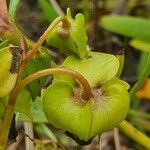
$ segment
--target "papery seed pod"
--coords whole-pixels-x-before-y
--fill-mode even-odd
[[[16,47],[10,46],[8,47],[7,47],[0,49],[0,97],[1,97],[5,96],[9,94],[13,88],[16,82],[17,76],[18,64],[19,56],[21,52],[19,47]]]

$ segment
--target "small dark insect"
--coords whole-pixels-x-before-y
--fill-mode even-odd
[[[14,74],[18,71],[20,59],[23,51],[22,50],[20,47],[14,46],[10,46],[10,50],[12,54],[13,58],[12,56],[12,61],[11,65],[10,72]]]

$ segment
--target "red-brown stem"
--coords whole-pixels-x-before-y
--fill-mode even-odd
[[[18,93],[18,91],[34,80],[40,77],[41,77],[52,74],[67,74],[71,76],[77,80],[81,85],[82,86],[85,100],[89,100],[92,96],[91,88],[88,82],[82,75],[75,71],[70,69],[64,68],[51,68],[49,69],[41,70],[35,73],[30,75],[26,78],[18,83],[18,84],[15,89],[16,90],[15,93]]]
[[[20,37],[20,48],[23,50],[22,55],[22,60],[24,60],[26,56],[27,52],[28,47],[27,49],[27,43],[23,35]]]
[[[6,0],[0,0],[0,18],[7,23],[8,23],[8,16],[7,7]]]
[[[31,52],[30,50],[26,56],[26,58],[21,65],[23,66],[20,68],[24,68],[24,67],[28,62],[34,55],[35,53],[36,55],[36,53],[40,47],[47,37],[56,26],[61,22],[62,22],[65,26],[67,21],[68,22],[64,16],[61,16],[59,17],[54,20],[43,34],[35,44],[32,49]]]

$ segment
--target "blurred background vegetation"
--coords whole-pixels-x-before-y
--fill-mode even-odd
[[[137,81],[139,73],[142,68],[148,51],[150,51],[150,0],[84,0],[22,0],[18,7],[16,20],[17,24],[22,31],[29,37],[34,40],[38,39],[48,26],[57,16],[66,14],[66,10],[69,6],[71,9],[73,17],[78,13],[83,13],[86,22],[85,26],[88,36],[88,40],[89,46],[93,51],[97,51],[107,53],[117,54],[121,52],[125,52],[125,66],[121,78],[123,79],[132,85]],[[141,96],[141,92],[136,98],[136,102],[132,105],[131,109],[136,107],[136,112],[134,109],[129,112],[128,119],[138,128],[144,132],[150,134],[150,115],[147,113],[150,112],[150,104],[149,102],[150,98],[149,94],[145,97]],[[72,140],[63,134],[59,130],[55,133],[59,140],[59,142],[65,146],[65,148],[60,145],[60,149],[67,149],[71,150],[75,149],[94,150],[100,149],[97,136],[90,145],[82,147],[77,144]],[[111,150],[115,149],[114,136],[113,132],[111,131],[103,135],[102,140],[101,146],[103,150]],[[122,135],[120,136],[121,148],[122,150],[133,149],[143,149],[129,139]],[[149,79],[144,83],[148,86],[148,92],[146,93],[150,93],[150,84]],[[44,145],[50,147],[44,149],[54,149],[54,145],[51,143]],[[118,15],[122,18],[117,18],[105,17],[111,15]],[[64,57],[57,54],[56,57],[59,61]],[[37,144],[37,150],[42,149],[40,144]],[[48,48],[55,53],[56,50],[50,47]],[[120,25],[116,26],[117,22]],[[142,113],[137,110],[139,110],[145,113]],[[129,16],[134,16],[131,18],[127,16]],[[127,18],[122,17],[125,15]],[[45,42],[45,46],[48,47],[46,44]],[[54,131],[56,130],[51,127]]]

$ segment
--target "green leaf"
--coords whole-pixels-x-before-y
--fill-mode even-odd
[[[149,68],[150,64],[150,52],[149,52],[146,58],[145,64],[139,75],[139,78],[135,85],[134,85],[130,91],[130,96],[131,100],[133,100],[136,92],[137,92],[137,90],[141,88],[145,80],[148,76],[150,73],[150,66]]]
[[[37,122],[35,123],[42,122],[47,122],[47,118],[46,117],[43,109],[43,105],[40,97],[35,98],[37,99],[32,103],[32,110],[33,122]]]
[[[100,22],[103,27],[107,30],[126,36],[138,39],[146,42],[150,42],[150,20],[142,18],[137,17],[125,16],[121,16],[114,15],[110,16],[106,16],[102,18],[101,22]]]
[[[32,119],[31,110],[32,99],[28,90],[26,89],[28,88],[24,88],[20,93],[17,98],[16,104],[15,107],[15,112],[19,112],[25,114],[26,115],[31,119]]]
[[[26,67],[24,73],[25,76],[27,76],[38,71],[43,69],[50,68],[51,66],[51,61],[50,57],[48,53],[44,51],[45,52],[40,51],[31,61],[30,60]],[[35,96],[39,96],[41,91],[41,89],[44,85],[47,79],[47,77],[44,77],[37,79],[32,82],[26,87],[28,87],[28,91],[29,90],[33,100],[37,97]]]
[[[50,3],[46,0],[38,0],[38,2],[45,15],[50,22],[52,22],[56,17],[57,19],[58,15],[57,13],[51,4],[52,3]]]
[[[1,41],[0,44],[0,49],[5,47],[8,46],[8,41],[10,40],[6,39],[8,40]]]
[[[106,82],[110,80],[117,74],[119,66],[119,62],[117,58],[113,55],[102,53],[93,52],[89,52],[89,56],[87,58],[81,59],[78,58],[74,56],[70,56],[65,60],[63,65],[74,70],[78,72],[85,77],[92,87],[93,86],[97,86],[101,85]]]
[[[139,61],[137,69],[137,74],[139,78],[142,72],[144,67],[147,60],[146,60],[149,53],[147,52],[142,52],[140,55]]]
[[[149,52],[150,50],[150,41],[149,43],[147,42],[142,41],[134,39],[133,38],[130,42],[130,45],[136,49],[141,50],[139,51]]]
[[[34,128],[38,134],[40,134],[46,136],[52,140],[56,142],[58,142],[56,137],[49,127],[46,126],[45,123],[35,123],[34,126]]]
[[[81,14],[77,14],[74,20],[71,16],[71,13],[69,9],[67,11],[67,15],[66,17],[69,24],[68,27],[65,28],[61,25],[63,24],[58,24],[54,30],[51,33],[48,37],[47,39],[47,43],[51,46],[55,48],[56,48],[62,52],[66,55],[76,55],[80,58],[84,58],[86,56],[87,52],[87,36],[85,31],[85,27],[84,24],[85,24],[83,15]]]
[[[32,102],[30,106],[31,106],[30,111],[30,116],[29,116],[24,113],[22,113],[20,112],[17,118],[18,123],[19,122],[23,122],[28,121],[36,123],[43,123],[41,122],[45,123],[48,122],[44,112],[43,109],[43,105],[40,97],[38,97],[35,99],[36,100]]]

